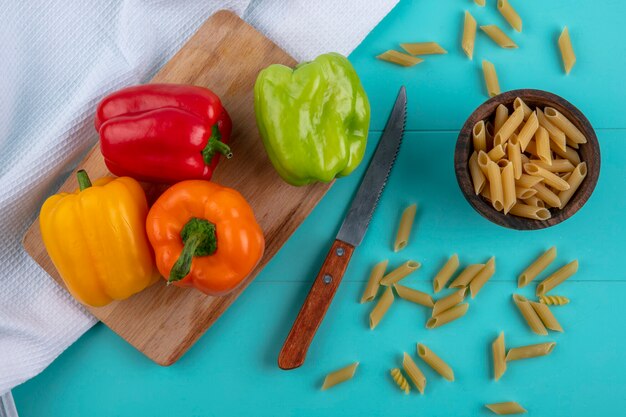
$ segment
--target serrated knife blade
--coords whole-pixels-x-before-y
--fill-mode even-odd
[[[278,360],[279,367],[283,369],[293,369],[302,365],[314,336],[328,309],[345,272],[356,246],[361,243],[386,182],[395,161],[403,136],[406,117],[406,89],[401,87],[386,125],[373,156],[336,238],[282,347]]]

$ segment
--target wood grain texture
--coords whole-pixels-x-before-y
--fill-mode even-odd
[[[88,308],[91,312],[114,331],[154,361],[162,365],[170,365],[182,356],[190,347],[219,317],[272,258],[327,191],[331,184],[320,184],[304,187],[293,187],[285,183],[276,173],[267,157],[257,130],[253,105],[253,86],[259,71],[270,64],[279,63],[292,66],[296,63],[294,59],[231,12],[221,11],[212,16],[168,63],[161,69],[151,82],[185,83],[208,87],[220,96],[233,121],[232,148],[234,156],[231,160],[222,160],[213,178],[218,183],[238,190],[250,203],[265,234],[266,250],[260,263],[242,285],[233,293],[220,297],[210,297],[192,289],[165,286],[165,281],[161,281],[142,292],[126,300],[112,303],[102,308]],[[29,229],[22,242],[26,250],[58,283],[63,284],[44,248],[37,219]],[[109,174],[97,145],[89,153],[76,169],[86,169],[93,179]],[[144,184],[149,201],[153,202],[163,190],[163,186]],[[74,172],[59,191],[73,191],[77,186]]]
[[[329,307],[346,270],[355,248],[351,245],[340,240],[335,240],[294,323],[281,350],[278,361],[279,367],[286,370],[297,368],[303,364],[309,347]]]
[[[562,222],[575,214],[587,201],[591,195],[597,183],[599,176],[601,159],[598,140],[594,130],[587,118],[573,105],[561,97],[545,91],[529,89],[521,89],[506,92],[492,98],[485,102],[474,111],[467,120],[460,131],[456,145],[454,159],[456,178],[465,198],[476,211],[489,220],[504,227],[521,230],[534,230],[550,227]],[[472,137],[472,129],[477,122],[492,117],[498,105],[503,104],[507,106],[512,114],[514,101],[519,96],[530,108],[550,106],[555,108],[570,120],[585,136],[588,142],[580,146],[579,153],[582,161],[587,163],[588,174],[569,202],[562,210],[556,209],[550,209],[552,217],[544,221],[528,219],[502,213],[497,211],[485,200],[481,196],[474,193],[471,177],[469,172],[468,161],[473,150]]]

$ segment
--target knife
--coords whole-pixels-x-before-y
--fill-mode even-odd
[[[395,103],[368,168],[333,244],[289,333],[279,355],[278,364],[281,369],[287,370],[297,368],[303,364],[309,347],[319,326],[323,319],[347,268],[355,247],[361,243],[397,155],[403,136],[406,117],[406,91],[403,85],[399,91]]]

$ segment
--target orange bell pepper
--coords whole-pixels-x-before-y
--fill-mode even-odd
[[[149,211],[146,222],[148,238],[154,250],[158,269],[168,282],[181,287],[193,287],[209,295],[223,295],[233,290],[249,275],[263,255],[265,243],[262,230],[256,221],[253,211],[246,201],[237,191],[203,180],[187,180],[173,185],[160,196]]]

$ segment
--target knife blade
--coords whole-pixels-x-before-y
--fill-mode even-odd
[[[321,323],[347,268],[355,247],[361,243],[395,161],[402,140],[406,118],[406,91],[403,85],[399,91],[396,100],[371,161],[332,246],[287,337],[279,355],[278,364],[281,369],[293,369],[302,365],[310,345],[318,328]]]

